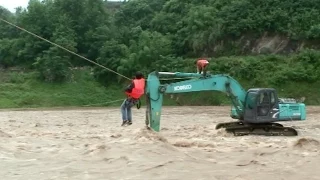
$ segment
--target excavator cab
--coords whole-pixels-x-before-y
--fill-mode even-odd
[[[279,107],[277,94],[275,89],[271,88],[258,88],[254,89],[249,89],[247,92],[245,100],[245,107],[243,121],[249,123],[268,123],[279,120],[278,119],[278,115]]]
[[[277,135],[291,136],[295,136],[299,133],[293,128],[289,127],[285,127],[280,124],[274,122],[280,121],[284,121],[293,119],[300,120],[305,119],[305,105],[303,104],[295,103],[294,101],[290,102],[282,102],[284,99],[280,101],[278,98],[276,90],[272,88],[254,88],[247,91],[244,99],[242,115],[239,119],[241,121],[235,122],[219,123],[216,125],[216,129],[225,128],[226,131],[238,136],[239,135],[247,135],[252,134],[272,136]],[[233,118],[237,118],[237,114],[234,109],[231,114]]]

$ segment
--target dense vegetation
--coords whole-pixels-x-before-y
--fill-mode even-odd
[[[27,9],[18,8],[14,14],[4,8],[0,8],[0,17],[96,62],[129,77],[137,70],[141,70],[146,74],[153,70],[168,71],[195,71],[194,60],[199,57],[207,57],[211,60],[210,69],[212,73],[227,73],[238,79],[245,88],[258,87],[276,87],[281,95],[293,97],[307,97],[307,104],[319,104],[320,53],[318,52],[320,36],[320,1],[316,0],[209,0],[135,0],[113,3],[100,0],[46,0],[41,2],[37,0],[30,0]],[[0,22],[0,66],[6,69],[13,67],[19,67],[31,71],[36,72],[37,82],[60,84],[61,86],[74,81],[76,68],[83,67],[91,67],[94,79],[90,80],[99,82],[108,87],[113,84],[128,83],[125,79],[119,76],[69,53],[3,22]],[[191,101],[195,104],[219,104],[226,101],[220,96],[207,97],[208,92],[201,96],[195,93],[199,101]],[[191,103],[185,99],[180,98],[181,103]],[[95,82],[89,86],[96,87]]]

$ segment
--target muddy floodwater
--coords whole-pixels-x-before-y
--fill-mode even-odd
[[[234,121],[229,117],[230,107],[220,107],[209,106],[205,107],[163,107],[160,133],[155,133],[145,128],[145,109],[133,109],[133,125],[126,127],[121,127],[120,108],[33,110],[0,110],[0,179],[7,180],[128,180],[269,180],[320,180],[320,107],[307,107],[307,121],[297,121],[283,122],[282,124],[295,127],[300,135],[295,137],[279,137],[251,136],[235,137],[220,130],[215,130],[215,125],[221,122]]]

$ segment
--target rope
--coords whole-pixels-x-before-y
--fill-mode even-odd
[[[14,24],[7,21],[1,18],[0,19],[0,20],[15,27],[32,35],[47,42],[60,48],[70,53],[75,55],[92,63],[103,68],[116,74],[125,78],[126,79],[131,80],[131,79],[111,69],[97,63],[89,59],[74,52],[63,47],[62,46],[52,42],[46,39],[31,32]],[[171,78],[165,79],[165,78],[163,79],[158,79],[161,80],[166,80],[183,79],[193,79],[191,78]]]
[[[64,50],[68,52],[81,58],[90,62],[107,70],[127,79],[131,81],[131,79],[111,69],[97,63],[89,59],[74,52],[70,50],[48,40],[27,30],[16,25],[5,20],[0,17],[0,20],[23,31],[24,31],[42,40],[47,42]],[[86,106],[97,105],[108,104],[110,103],[122,101],[124,99],[120,99],[118,100],[112,101],[104,103],[97,104],[83,105]],[[165,78],[163,79],[158,79],[161,80],[166,80],[183,79],[193,79],[191,78],[171,78],[165,79]],[[140,104],[136,107],[139,108],[140,108],[141,104]]]
[[[0,20],[19,29],[28,33],[36,37],[45,41],[62,49],[83,59],[88,61],[109,71],[114,73],[120,76],[125,78],[126,79],[131,80],[131,79],[111,69],[97,63],[89,59],[74,52],[63,47],[62,46],[52,42],[46,39],[31,32],[14,24],[7,21],[1,18],[0,19]],[[165,78],[163,79],[158,79],[161,80],[167,80],[182,79],[193,79],[191,78],[171,78],[165,79]]]
[[[129,80],[131,80],[131,79],[115,71],[97,63],[85,57],[78,54],[63,47],[46,39],[39,36],[20,27],[5,20],[1,18],[0,19],[0,20],[15,27],[32,35],[49,43],[56,46],[77,56],[90,62],[107,70],[112,72]]]
[[[92,104],[84,105],[82,106],[85,107],[86,107],[94,105],[99,105],[110,104],[115,102],[124,101],[124,98],[116,100],[103,103]]]

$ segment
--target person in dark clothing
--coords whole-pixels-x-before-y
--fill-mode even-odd
[[[132,115],[131,108],[138,103],[140,98],[144,93],[145,84],[145,80],[142,73],[141,72],[137,72],[135,77],[129,85],[125,88],[125,92],[127,96],[125,100],[123,102],[121,106],[122,120],[123,122],[121,126],[127,125],[131,125],[132,123]]]

